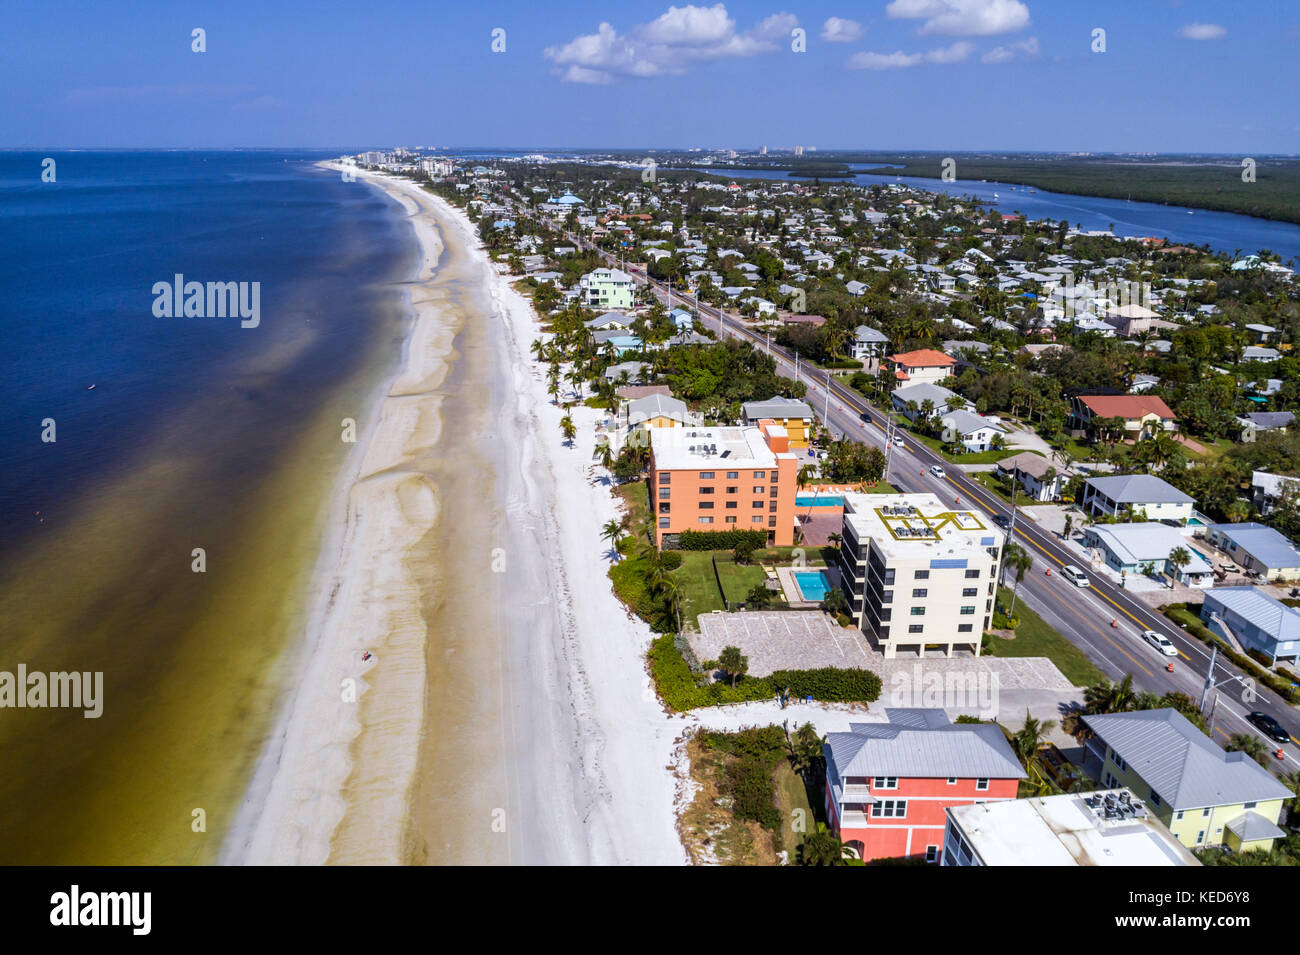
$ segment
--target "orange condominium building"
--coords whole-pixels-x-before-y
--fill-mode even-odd
[[[780,546],[793,545],[798,458],[789,448],[787,429],[766,418],[753,427],[697,427],[657,428],[650,431],[652,457],[649,475],[649,489],[656,516],[656,545],[674,544],[681,531],[766,530],[769,544]]]

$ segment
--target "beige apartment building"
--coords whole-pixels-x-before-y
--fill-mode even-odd
[[[870,494],[851,492],[844,494],[844,515],[839,560],[841,586],[863,633],[890,659],[901,651],[919,656],[939,652],[948,657],[960,650],[979,655],[982,635],[991,625],[1004,535],[982,511],[947,508],[935,494]]]

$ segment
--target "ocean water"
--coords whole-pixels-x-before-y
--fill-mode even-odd
[[[292,679],[287,650],[298,633],[331,489],[355,445],[344,440],[345,418],[361,436],[377,390],[396,367],[409,320],[401,284],[414,268],[414,243],[399,208],[374,189],[313,168],[327,154],[254,152],[55,152],[56,182],[41,182],[42,153],[0,153],[0,438],[5,454],[0,493],[0,671],[103,671],[103,715],[94,720],[73,709],[0,709],[0,863],[201,862],[213,859],[279,700]],[[242,327],[239,317],[157,317],[153,286],[179,273],[188,281],[260,283],[257,327]]]

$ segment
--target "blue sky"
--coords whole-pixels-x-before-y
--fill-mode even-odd
[[[1144,151],[1242,154],[1300,153],[1300,4],[1279,0],[872,0],[855,2],[583,3],[555,0],[505,3],[371,2],[53,2],[7,5],[0,69],[0,146],[21,148],[318,146],[773,147]],[[191,52],[191,29],[206,30],[206,53]],[[492,52],[494,29],[504,30],[505,52]],[[1105,52],[1092,52],[1097,28],[1105,30]],[[805,51],[795,53],[796,30],[803,30]]]

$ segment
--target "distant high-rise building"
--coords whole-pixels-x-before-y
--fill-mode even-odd
[[[794,157],[802,157],[804,149],[804,147],[800,146],[794,146]]]
[[[767,146],[765,145],[760,148],[760,156],[767,156]]]

